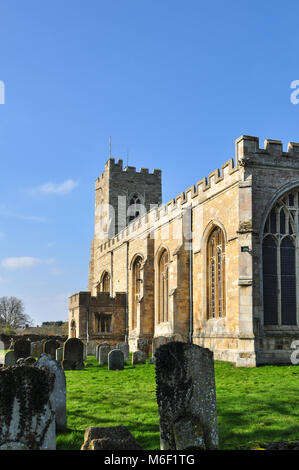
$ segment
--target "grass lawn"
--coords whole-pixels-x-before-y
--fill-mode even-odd
[[[123,371],[108,371],[106,366],[99,366],[94,356],[88,356],[85,371],[66,371],[67,387],[67,431],[57,435],[57,449],[77,450],[83,445],[84,431],[88,426],[110,426],[125,425],[145,450],[159,450],[159,420],[155,392],[155,366],[150,364],[133,366],[128,364]],[[216,386],[220,449],[234,449],[247,444],[299,439],[299,406],[298,402],[299,366],[266,366],[255,368],[235,368],[231,363],[215,362]]]

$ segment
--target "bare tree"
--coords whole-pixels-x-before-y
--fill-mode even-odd
[[[24,327],[27,323],[29,326],[32,322],[32,320],[24,311],[24,306],[23,301],[15,297],[0,297],[0,328],[5,329],[9,328],[14,330],[20,328]]]

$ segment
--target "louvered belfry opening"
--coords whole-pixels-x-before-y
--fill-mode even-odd
[[[264,227],[262,252],[263,260],[263,290],[264,312],[264,325],[297,325],[297,299],[296,276],[296,267],[298,264],[298,247],[297,247],[299,215],[299,198],[298,189],[288,192],[277,200],[268,216]]]

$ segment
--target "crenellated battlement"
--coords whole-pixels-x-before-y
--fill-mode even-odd
[[[136,167],[132,166],[127,166],[123,167],[123,160],[118,158],[117,164],[114,158],[109,158],[105,165],[105,169],[103,173],[96,179],[96,183],[101,182],[106,172],[109,171],[114,174],[127,174],[136,176],[139,175],[147,176],[156,178],[157,177],[161,177],[161,169],[154,169],[152,173],[150,172],[148,168],[142,168],[137,172]]]
[[[110,249],[116,244],[139,233],[141,229],[146,229],[148,224],[155,224],[166,217],[173,216],[176,210],[179,213],[183,208],[196,203],[196,197],[201,202],[232,184],[237,182],[242,176],[231,177],[236,173],[240,171],[244,166],[261,164],[266,165],[277,165],[277,159],[280,159],[279,164],[299,168],[299,143],[289,142],[285,153],[283,150],[283,145],[281,141],[268,139],[265,140],[263,149],[259,149],[259,137],[243,135],[235,140],[235,160],[232,158],[222,165],[220,169],[215,170],[180,194],[166,203],[157,207],[154,207],[145,214],[135,219],[131,222],[113,238],[101,244],[98,248],[100,252]],[[125,171],[136,173],[136,167],[127,167],[121,171]],[[113,160],[112,164],[121,169],[121,164],[115,164]],[[148,169],[141,169],[141,172],[147,173]],[[161,171],[159,170],[154,170],[154,174]]]
[[[208,197],[208,191],[217,192],[217,190],[213,189],[221,185],[218,184],[222,182],[226,185],[230,184],[230,177],[239,170],[239,166],[234,164],[234,160],[232,158],[220,167],[222,169],[216,169],[207,176],[202,179],[195,185],[193,185],[177,196],[166,203],[152,208],[145,214],[140,216],[132,221],[114,237],[104,242],[98,246],[99,253],[113,248],[118,243],[139,233],[139,229],[146,229],[148,224],[159,223],[159,220],[175,215],[176,210],[179,214],[183,207],[188,205],[198,197],[204,195],[204,199]]]
[[[257,137],[243,135],[235,140],[235,149],[236,161],[242,166],[250,165],[252,163],[260,163],[259,162],[272,163],[267,159],[270,157],[275,159],[280,158],[286,163],[293,157],[299,165],[299,143],[289,142],[285,153],[283,150],[283,143],[279,140],[266,139],[264,142],[264,148],[259,148],[259,138]]]

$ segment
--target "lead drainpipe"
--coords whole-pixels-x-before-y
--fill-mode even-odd
[[[193,217],[192,204],[189,209],[189,344],[193,344]]]

